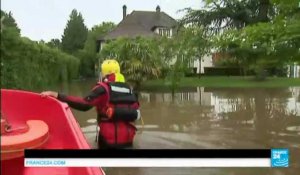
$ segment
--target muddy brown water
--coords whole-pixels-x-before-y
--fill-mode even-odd
[[[205,175],[226,174],[232,175],[249,174],[272,174],[277,175],[288,174],[295,175],[300,172],[300,87],[280,88],[212,88],[199,87],[193,88],[181,89],[173,98],[170,92],[147,92],[143,91],[139,93],[139,97],[141,104],[141,110],[144,122],[144,127],[139,121],[136,124],[139,130],[134,143],[134,148],[139,149],[187,149],[240,148],[290,148],[290,168],[283,169],[265,168],[104,168],[107,175],[116,175],[123,174],[127,175],[170,174],[201,174]],[[97,147],[95,142],[96,130],[96,114],[95,110],[84,112],[72,110],[90,144],[95,148]],[[73,82],[60,88],[64,93],[79,96],[85,96],[95,83],[94,79],[89,81]]]

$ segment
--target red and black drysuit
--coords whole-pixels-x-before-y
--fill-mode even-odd
[[[65,102],[71,107],[78,110],[85,111],[89,110],[93,107],[96,107],[97,114],[98,124],[100,128],[98,140],[99,148],[121,148],[128,147],[132,146],[134,135],[135,137],[136,128],[130,123],[137,119],[138,115],[138,111],[139,105],[137,97],[132,90],[127,84],[119,82],[113,82],[105,83],[101,82],[96,85],[88,95],[84,98],[69,96],[63,95],[65,94],[58,93],[58,99],[63,102]],[[109,118],[106,114],[106,111],[109,107],[114,109],[113,117]]]

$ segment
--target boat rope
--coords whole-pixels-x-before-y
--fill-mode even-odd
[[[28,129],[28,126],[26,126],[15,128],[12,129],[12,125],[10,124],[9,123],[7,119],[3,114],[1,111],[1,118],[3,118],[5,123],[4,127],[6,127],[4,129],[5,133],[9,133],[20,130]]]
[[[6,125],[5,128],[5,132],[8,133],[9,133],[20,130],[28,129],[28,126],[20,127],[12,129],[11,125]]]
[[[11,126],[8,121],[6,115],[5,116],[1,110],[0,116],[1,114],[1,119],[2,117],[5,121],[5,131],[11,127]]]

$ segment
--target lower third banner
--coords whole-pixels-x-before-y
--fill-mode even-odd
[[[199,149],[191,150],[193,149],[167,150],[149,150],[151,149],[143,150],[140,149],[136,150],[121,149],[119,150],[25,150],[24,166],[27,167],[288,167],[289,155],[288,149],[210,149]]]

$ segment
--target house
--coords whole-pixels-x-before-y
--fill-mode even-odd
[[[98,48],[97,50],[101,51],[101,50],[107,41],[116,39],[122,37],[135,38],[139,36],[148,37],[155,37],[166,36],[170,38],[176,34],[178,25],[177,21],[166,13],[161,10],[160,6],[157,6],[155,11],[138,11],[134,10],[129,14],[127,16],[127,8],[125,4],[123,7],[123,18],[121,22],[116,26],[116,28],[103,37],[98,39]],[[204,71],[204,66],[212,66],[212,56],[205,56],[204,58],[195,61],[191,66],[194,66],[194,68],[197,68],[197,73],[201,72],[202,74]]]
[[[103,37],[98,39],[99,45],[99,50],[101,50],[106,41],[111,40],[118,39],[116,38],[122,37],[135,38],[139,36],[148,37],[156,37],[163,36],[172,37],[176,33],[177,21],[167,14],[161,11],[159,6],[156,7],[156,11],[137,11],[135,10],[128,15],[127,14],[127,8],[125,4],[123,7],[123,18],[121,22],[116,26],[116,28]]]
[[[214,65],[213,59],[213,55],[211,54],[207,54],[205,55],[200,59],[196,59],[193,64],[194,69],[196,69],[196,73],[199,74],[204,74],[204,68],[207,67],[213,67]]]
[[[299,78],[300,76],[300,64],[299,66],[296,62],[288,66],[287,75],[287,77],[295,78]]]

